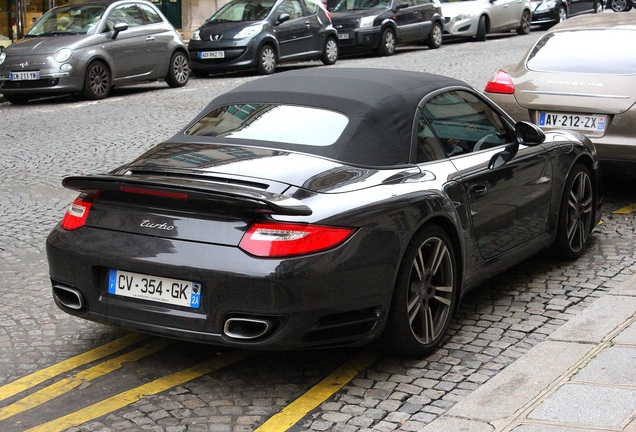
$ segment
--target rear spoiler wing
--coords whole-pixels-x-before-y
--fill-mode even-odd
[[[312,215],[312,210],[298,200],[281,194],[264,191],[249,187],[211,181],[204,181],[174,177],[147,175],[142,176],[134,175],[90,175],[88,176],[74,176],[65,178],[61,184],[66,188],[82,192],[93,191],[112,191],[127,192],[132,188],[145,191],[149,194],[157,193],[176,194],[184,195],[182,199],[203,200],[222,202],[237,207],[262,213],[298,216]]]

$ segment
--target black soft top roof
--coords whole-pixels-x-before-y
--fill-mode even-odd
[[[349,123],[338,140],[332,146],[320,147],[268,142],[254,142],[253,145],[308,153],[326,157],[350,164],[377,167],[409,164],[412,128],[417,105],[426,95],[436,90],[451,86],[469,87],[465,82],[448,77],[426,73],[381,69],[317,67],[280,73],[248,82],[217,97],[203,110],[202,115],[217,107],[237,103],[280,103],[324,108],[340,112],[349,118]],[[240,143],[236,139],[213,137],[214,142]],[[184,139],[183,133],[189,126],[171,140]],[[202,137],[188,137],[187,141],[200,141]]]

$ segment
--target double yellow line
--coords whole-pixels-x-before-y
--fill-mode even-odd
[[[87,422],[127,406],[145,397],[159,393],[225,367],[245,360],[255,355],[254,352],[243,350],[229,352],[198,364],[113,396],[67,415],[29,429],[24,432],[58,432]],[[45,387],[9,405],[0,408],[0,421],[4,420],[45,403],[74,389],[83,384],[121,368],[124,364],[140,360],[164,349],[176,342],[166,339],[157,339],[119,356],[105,361]],[[334,394],[377,359],[377,354],[363,353],[352,358],[277,414],[272,417],[255,431],[262,432],[278,432],[285,431],[295,424],[316,407]],[[0,402],[38,385],[57,376],[106,357],[145,341],[146,337],[140,334],[130,334],[112,342],[19,379],[0,388]]]

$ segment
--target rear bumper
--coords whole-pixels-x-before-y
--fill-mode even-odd
[[[47,239],[47,253],[51,280],[55,287],[67,287],[80,293],[84,301],[83,307],[75,309],[65,306],[54,293],[57,306],[71,315],[132,330],[180,339],[221,345],[257,349],[285,349],[324,346],[349,346],[366,344],[379,335],[384,325],[401,251],[394,233],[362,230],[337,249],[312,256],[290,259],[256,259],[233,247],[165,239],[84,227],[70,233],[56,226]],[[201,306],[197,309],[119,296],[108,293],[107,274],[110,268],[164,277],[202,282]],[[237,338],[228,333],[228,320],[266,320],[272,326],[265,334],[252,338]],[[382,245],[378,250],[368,250],[370,244]]]

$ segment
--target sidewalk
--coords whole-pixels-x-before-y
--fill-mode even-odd
[[[636,432],[636,274],[624,283],[593,303],[580,314],[555,331],[552,335],[467,397],[454,406],[445,414],[424,428],[424,432],[459,431],[474,432],[590,432],[611,431]]]

